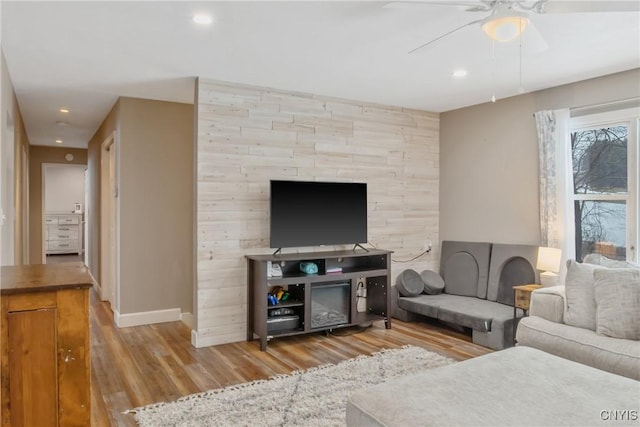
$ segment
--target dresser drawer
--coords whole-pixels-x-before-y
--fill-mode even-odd
[[[58,224],[58,216],[53,216],[47,215],[45,218],[45,224]]]
[[[58,215],[58,224],[79,224],[79,216],[75,215]]]
[[[77,227],[75,230],[63,231],[64,230],[56,231],[49,230],[46,237],[47,240],[78,240],[79,234]]]
[[[76,251],[79,249],[79,245],[78,241],[64,240],[49,240],[47,243],[47,250],[63,250]]]
[[[47,225],[47,230],[46,230],[48,233],[53,235],[57,233],[66,233],[75,232],[77,236],[78,230],[79,229],[77,225],[73,225],[53,224],[49,224],[51,225]]]

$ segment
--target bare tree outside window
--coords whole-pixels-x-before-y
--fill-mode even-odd
[[[628,134],[628,126],[621,125],[580,130],[571,133],[571,147],[573,167],[575,222],[575,239],[576,259],[581,261],[587,253],[600,253],[610,258],[619,259],[626,259],[626,200],[616,199],[616,195],[626,196],[628,192],[627,154]]]

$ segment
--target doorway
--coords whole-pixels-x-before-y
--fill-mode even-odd
[[[83,261],[84,242],[83,235],[85,217],[83,210],[85,195],[85,185],[84,174],[87,166],[83,164],[63,164],[43,163],[42,168],[42,204],[43,210],[42,214],[43,222],[42,245],[43,251],[42,255],[43,263],[79,262]]]
[[[118,192],[116,171],[117,155],[117,144],[115,131],[102,143],[101,150],[100,195],[100,234],[101,238],[100,249],[100,291],[101,299],[110,303],[113,310],[119,310],[118,297],[118,273],[117,250],[118,243],[117,234],[118,218],[117,214],[118,208],[117,204]]]

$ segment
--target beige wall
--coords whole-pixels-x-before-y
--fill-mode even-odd
[[[531,244],[540,244],[539,220],[537,135],[533,115],[538,110],[587,106],[640,96],[640,68],[630,71],[571,84],[484,104],[452,111],[441,114],[440,237],[444,240],[460,240]]]
[[[197,199],[197,311],[196,346],[246,340],[246,254],[274,252],[269,247],[269,180],[276,179],[367,182],[369,240],[377,246],[394,251],[394,259],[409,259],[420,253],[426,240],[438,243],[438,186],[439,166],[438,143],[439,123],[438,114],[313,95],[224,83],[200,79],[198,94]],[[433,268],[438,256],[437,252],[407,264],[394,264],[392,271],[394,277],[405,268]],[[299,248],[307,252],[317,248]]]
[[[21,235],[19,226],[22,220],[17,215],[22,213],[19,206],[15,206],[17,193],[16,188],[19,184],[16,178],[18,163],[21,159],[17,144],[22,122],[15,95],[11,78],[9,74],[4,54],[0,50],[0,203],[5,219],[0,232],[0,265],[11,265],[20,260],[15,257],[16,246],[22,245],[20,241]]]
[[[4,209],[9,219],[4,227],[8,232],[5,237],[9,240],[4,242],[8,263],[17,265],[25,262],[23,250],[28,233],[25,226],[28,216],[26,208],[26,180],[23,174],[25,157],[28,161],[28,153],[29,143],[21,113],[3,55],[0,54],[1,58],[2,99],[1,128],[1,150],[6,156],[0,163],[2,170],[1,174],[5,180],[4,187],[0,185],[3,203],[7,205]]]
[[[72,164],[87,164],[87,149],[57,147],[31,146],[29,152],[29,224],[30,222],[29,234],[30,264],[39,264],[43,262],[42,257],[42,241],[43,237],[42,230],[42,203],[43,199],[42,188],[42,163],[49,163]],[[73,154],[74,159],[69,162],[64,158],[67,153]]]
[[[193,278],[193,154],[194,140],[193,119],[194,105],[129,98],[121,98],[119,104],[119,149],[120,245],[120,313],[124,314],[180,307],[182,312],[192,312]]]

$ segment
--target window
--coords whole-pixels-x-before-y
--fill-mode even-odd
[[[589,253],[598,253],[613,259],[637,261],[636,248],[638,244],[638,122],[640,118],[638,109],[628,110],[571,118],[570,144],[572,165],[575,244],[576,259],[580,261]]]

